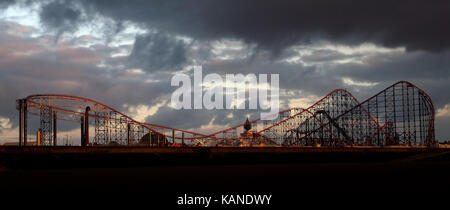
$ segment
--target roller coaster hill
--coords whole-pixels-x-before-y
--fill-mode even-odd
[[[159,147],[234,146],[249,147],[262,146],[285,147],[345,147],[352,146],[382,147],[396,145],[402,146],[433,147],[437,145],[435,138],[434,121],[434,108],[430,97],[422,90],[410,82],[399,81],[360,103],[350,92],[344,89],[337,89],[331,92],[312,105],[306,108],[289,108],[278,113],[278,117],[274,120],[257,119],[222,130],[209,134],[205,134],[154,124],[137,121],[113,108],[94,100],[76,96],[56,94],[46,94],[32,95],[16,101],[16,107],[20,112],[19,145],[59,146],[57,128],[58,120],[71,121],[80,124],[81,146],[136,146]],[[27,142],[27,126],[29,114],[39,116],[39,126],[36,137],[36,142]]]

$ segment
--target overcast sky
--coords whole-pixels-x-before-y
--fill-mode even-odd
[[[203,65],[203,73],[279,73],[281,107],[306,107],[335,88],[346,88],[361,101],[399,80],[406,80],[415,84],[430,95],[436,108],[436,137],[441,141],[450,139],[450,29],[450,1],[348,1],[344,0],[284,1],[251,0],[247,1],[219,0],[185,1],[83,0],[77,1],[49,0],[37,1],[1,0],[0,8],[0,143],[17,139],[18,113],[15,109],[15,100],[36,93],[55,93],[68,94],[95,99],[118,109],[138,120],[180,128],[212,131],[243,122],[248,114],[252,118],[260,116],[252,112],[223,110],[219,111],[204,110],[178,111],[170,108],[170,95],[177,88],[169,86],[172,75],[178,72],[191,73],[194,65]],[[79,135],[78,126],[67,125],[60,128],[68,135]],[[37,129],[30,124],[31,134]]]

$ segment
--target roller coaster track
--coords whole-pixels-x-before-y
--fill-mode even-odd
[[[399,81],[362,102],[358,101],[351,93],[344,89],[337,89],[331,92],[307,108],[291,108],[278,112],[275,120],[258,119],[250,121],[255,138],[263,139],[281,145],[289,146],[319,144],[326,146],[365,145],[381,146],[394,144],[405,145],[423,145],[430,146],[435,143],[434,134],[434,108],[430,97],[422,90],[407,81]],[[107,145],[112,143],[123,145],[142,145],[142,140],[145,134],[151,134],[149,138],[158,138],[158,143],[154,139],[147,142],[148,146],[161,146],[160,139],[165,146],[184,144],[189,146],[210,143],[210,145],[234,145],[242,139],[239,135],[244,124],[240,124],[209,134],[204,134],[187,130],[149,123],[139,122],[119,111],[100,102],[90,99],[76,96],[57,94],[38,94],[29,96],[24,99],[19,99],[17,107],[21,114],[21,134],[27,135],[27,113],[39,116],[42,145],[56,145],[56,120],[65,120],[77,122],[81,124],[86,123],[93,126],[93,136],[89,140],[89,131],[87,135],[89,145]],[[91,111],[85,111],[88,106]],[[93,119],[86,122],[86,118]]]

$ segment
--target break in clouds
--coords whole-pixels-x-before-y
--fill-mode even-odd
[[[193,74],[193,66],[202,65],[204,73],[231,74],[279,74],[280,86],[280,109],[293,106],[306,107],[335,88],[345,88],[352,92],[359,100],[363,100],[399,80],[408,80],[426,91],[432,97],[436,110],[436,135],[439,140],[449,140],[450,132],[446,127],[450,126],[450,64],[450,2],[446,1],[333,1],[329,0],[303,1],[232,1],[228,0],[210,1],[206,0],[192,1],[131,1],[112,0],[108,1],[86,0],[73,1],[53,0],[32,1],[22,0],[0,1],[0,131],[4,141],[16,140],[18,117],[14,105],[15,99],[36,93],[58,93],[76,95],[95,99],[118,109],[139,120],[181,128],[207,132],[243,122],[247,116],[256,119],[260,113],[256,110],[175,110],[170,107],[170,97],[175,88],[170,85],[172,76],[177,73]],[[75,139],[78,134],[77,126],[68,124],[60,127]]]

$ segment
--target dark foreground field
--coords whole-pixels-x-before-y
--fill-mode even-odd
[[[165,148],[161,149],[143,148],[78,148],[74,147],[64,148],[36,148],[0,147],[0,188],[5,191],[85,191],[90,192],[103,191],[108,192],[141,191],[166,192],[286,192],[365,191],[369,192],[380,191],[411,191],[433,192],[450,190],[450,151],[443,149],[415,149],[405,148],[375,149],[347,148],[337,149],[315,148],[294,149],[274,148]]]

